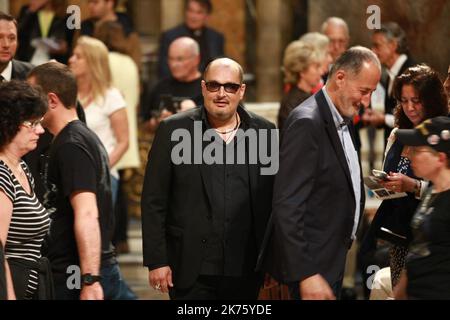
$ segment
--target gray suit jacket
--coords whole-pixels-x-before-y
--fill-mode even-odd
[[[280,151],[280,169],[275,179],[271,222],[265,237],[263,248],[259,257],[258,266],[271,274],[276,279],[282,282],[297,282],[315,274],[320,274],[332,285],[341,280],[343,276],[346,254],[352,242],[351,235],[354,222],[355,200],[350,173],[344,153],[329,107],[322,90],[294,109],[288,118],[283,133]],[[362,197],[360,215],[364,207],[364,188],[361,182]]]

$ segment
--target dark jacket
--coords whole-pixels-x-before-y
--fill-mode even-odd
[[[352,243],[351,236],[354,223],[356,205],[350,172],[330,109],[322,89],[292,111],[285,124],[280,151],[280,168],[275,180],[271,221],[265,239],[265,243],[258,262],[258,267],[267,271],[277,280],[285,283],[301,281],[310,276],[319,274],[327,280],[331,286],[343,278],[346,255]],[[364,209],[364,187],[361,180],[360,218]],[[350,128],[351,136],[355,133]]]
[[[201,141],[194,136],[194,122],[201,121],[204,106],[172,116],[161,122],[154,140],[146,170],[142,195],[142,220],[144,265],[152,269],[165,266],[171,267],[174,284],[177,288],[186,288],[191,286],[198,277],[205,252],[206,246],[211,230],[210,216],[214,205],[211,201],[211,185],[215,183],[209,172],[209,166],[202,161],[202,164],[183,164],[175,165],[171,159],[171,153],[174,147],[178,142],[171,141],[171,136],[175,129],[187,129],[191,138],[192,157],[199,154],[194,145],[194,138],[201,149]],[[260,170],[263,166],[258,159],[258,164],[252,164],[248,166],[252,216],[252,227],[257,248],[260,248],[270,213],[273,182],[273,175],[261,175]],[[240,109],[247,114],[250,128],[267,130],[276,128],[273,124],[262,118],[250,112]],[[254,252],[255,258],[251,268],[252,273],[255,267],[257,252]],[[239,250],[246,250],[243,244]]]
[[[28,73],[32,70],[34,66],[32,64],[25,62],[13,59],[12,62],[12,74],[11,79],[14,80],[26,80]]]

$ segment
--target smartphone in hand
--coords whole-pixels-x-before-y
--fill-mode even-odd
[[[383,180],[387,180],[388,178],[388,176],[386,172],[380,170],[376,170],[374,169],[373,168],[372,173],[375,177],[380,179]]]

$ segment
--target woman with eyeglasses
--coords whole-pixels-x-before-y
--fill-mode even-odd
[[[446,300],[450,300],[450,119],[446,117],[438,117],[426,121],[414,130],[398,130],[397,135],[399,140],[405,144],[411,146],[411,162],[415,174],[432,182],[432,186],[427,191],[411,222],[413,237],[406,260],[406,270],[402,275],[395,293],[395,298]]]
[[[47,109],[47,101],[40,91],[23,82],[12,81],[0,84],[0,242],[5,244],[7,294],[9,299],[50,299],[52,289],[48,261],[41,256],[41,246],[50,226],[49,214],[36,197],[34,190],[34,181],[27,165],[21,158],[27,153],[36,148],[38,139],[44,132],[41,122]]]
[[[392,289],[396,286],[404,266],[409,244],[412,236],[410,226],[411,219],[427,187],[428,183],[415,176],[411,167],[410,148],[398,140],[395,134],[398,129],[412,129],[427,119],[438,116],[446,116],[448,112],[446,97],[443,86],[436,71],[432,70],[429,66],[423,64],[414,66],[409,68],[395,80],[393,91],[398,103],[394,113],[396,124],[388,140],[384,158],[383,169],[388,175],[385,181],[381,182],[386,189],[398,193],[406,193],[406,196],[396,199],[384,200],[377,211],[360,249],[360,256],[377,249],[377,238],[389,243],[389,263]]]

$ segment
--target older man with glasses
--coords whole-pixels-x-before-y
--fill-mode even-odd
[[[246,160],[253,157],[252,148],[256,144],[262,149],[267,146],[277,150],[276,136],[270,134],[275,127],[272,123],[244,109],[241,104],[246,87],[243,83],[243,72],[239,63],[227,58],[213,60],[207,67],[201,84],[204,106],[175,115],[162,121],[159,127],[149,156],[142,195],[142,210],[144,265],[148,267],[150,286],[170,294],[171,299],[256,299],[262,277],[254,271],[257,257],[271,209],[273,176],[262,174],[264,166],[259,159],[251,163],[235,161],[235,157]],[[181,157],[186,161],[178,164],[176,157],[180,134],[186,138],[180,142],[186,146]],[[203,158],[212,146],[217,152],[212,163]],[[253,130],[256,138],[251,144],[246,134]],[[263,140],[261,133],[273,138]],[[209,132],[209,141],[204,141]]]
[[[201,86],[201,72],[199,71],[200,57],[200,48],[198,44],[194,39],[187,37],[181,37],[172,42],[169,48],[168,59],[168,63],[170,71],[170,77],[160,80],[152,89],[149,95],[144,98],[142,113],[142,117],[145,122],[147,130],[151,132],[155,131],[160,121],[169,116],[180,111],[184,111],[194,107],[202,103]]]

